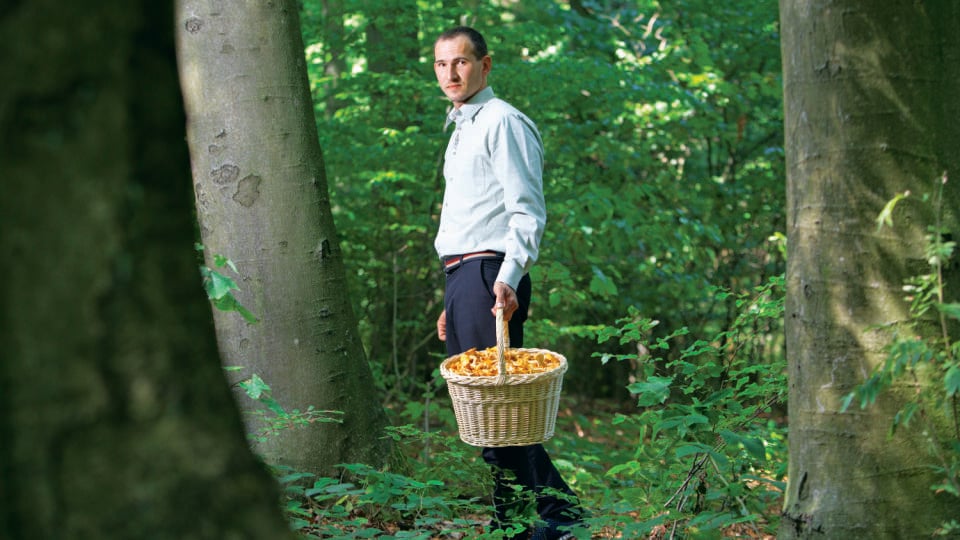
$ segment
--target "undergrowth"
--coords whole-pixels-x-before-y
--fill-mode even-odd
[[[740,314],[729,328],[710,338],[677,348],[678,337],[691,333],[683,328],[664,338],[651,339],[649,330],[657,324],[635,311],[597,333],[598,345],[613,340],[640,354],[596,354],[598,368],[609,362],[629,362],[636,367],[635,379],[627,385],[635,402],[578,401],[576,396],[563,396],[555,437],[545,444],[556,465],[588,511],[589,538],[712,538],[728,535],[759,538],[772,537],[776,529],[786,467],[785,429],[773,413],[786,394],[783,353],[758,358],[782,320],[783,278],[778,277],[745,295],[718,290],[714,294],[734,300]],[[411,470],[405,474],[375,469],[361,464],[343,464],[340,478],[320,478],[293,471],[276,471],[286,493],[286,507],[292,526],[306,538],[357,539],[505,538],[504,531],[490,531],[492,478],[477,449],[460,442],[442,378],[435,372],[434,380],[421,386],[420,395],[395,412],[401,425],[388,433],[410,458]],[[537,519],[529,509],[514,517],[513,531],[523,530]]]

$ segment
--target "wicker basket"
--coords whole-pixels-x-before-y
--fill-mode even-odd
[[[559,358],[559,366],[547,372],[531,374],[506,374],[504,351],[509,346],[502,318],[502,309],[497,309],[497,346],[499,363],[497,376],[464,376],[453,372],[447,367],[457,356],[446,359],[440,366],[441,374],[446,381],[458,425],[460,438],[466,443],[474,446],[487,447],[521,446],[541,443],[553,437],[561,390],[563,375],[567,369],[567,360],[562,354],[541,349],[520,349],[533,352],[546,352]]]

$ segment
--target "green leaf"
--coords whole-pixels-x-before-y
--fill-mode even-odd
[[[663,420],[659,427],[662,429],[669,429],[677,427],[682,427],[681,431],[685,431],[688,427],[700,424],[704,425],[709,424],[709,420],[706,416],[699,414],[690,414],[671,418]]]
[[[761,439],[749,437],[742,437],[740,442],[750,455],[759,460],[764,460],[766,457],[765,445]]]
[[[856,396],[856,392],[851,392],[842,397],[840,412],[846,412],[853,400]]]
[[[593,271],[594,274],[590,281],[589,288],[590,292],[600,295],[607,296],[617,296],[617,287],[609,277],[598,267],[594,266]]]
[[[216,308],[222,311],[235,311],[241,314],[247,322],[252,323],[258,322],[257,321],[256,317],[248,310],[238,302],[232,294],[228,294],[221,298],[212,300],[212,302]]]
[[[648,406],[665,402],[669,396],[671,384],[674,378],[651,376],[646,381],[633,383],[626,387],[633,394],[638,394],[638,405],[643,406]]]
[[[960,366],[954,364],[946,371],[944,382],[947,395],[949,397],[956,395],[960,390]]]
[[[253,313],[239,303],[235,301],[235,310],[249,323],[254,323],[258,322],[258,320]]]
[[[764,442],[760,439],[744,436],[728,430],[724,430],[719,433],[727,444],[742,446],[750,455],[759,460],[766,460],[766,451]]]
[[[878,232],[884,225],[892,227],[893,225],[892,214],[895,207],[898,202],[909,196],[910,191],[905,191],[904,193],[895,195],[894,198],[888,201],[876,219]]]
[[[239,290],[238,286],[232,279],[217,272],[211,270],[207,283],[208,298],[215,300],[222,298],[231,292],[231,290]]]
[[[284,475],[278,478],[277,481],[282,484],[295,482],[302,479],[309,478],[313,477],[315,475],[311,473],[301,472],[296,472]]]
[[[262,394],[269,393],[270,388],[257,374],[253,374],[250,378],[239,383],[240,387],[244,390],[251,399],[258,400],[260,399]]]
[[[941,311],[940,312],[949,317],[960,320],[960,303],[951,303],[947,304],[937,304],[937,308]]]
[[[269,387],[267,391],[262,393],[258,399],[262,403],[270,410],[280,418],[289,418],[290,416],[282,406],[269,393]],[[294,411],[294,416],[296,416],[297,411]]]
[[[675,456],[679,459],[693,454],[708,453],[713,453],[712,447],[701,443],[688,443],[679,447],[675,452]]]

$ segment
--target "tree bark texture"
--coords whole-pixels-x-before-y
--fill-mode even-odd
[[[256,449],[268,462],[322,474],[334,473],[336,464],[348,462],[384,464],[391,447],[383,437],[387,420],[367,363],[347,292],[345,268],[331,212],[323,161],[317,135],[295,2],[285,0],[226,2],[214,0],[178,0],[176,23],[181,84],[184,93],[197,211],[209,266],[214,254],[233,259],[240,273],[238,299],[260,319],[252,325],[231,311],[214,313],[222,361],[228,366],[242,366],[238,379],[257,373],[273,390],[273,395],[287,411],[316,409],[345,411],[343,424],[315,423],[296,429],[287,429],[256,443]],[[236,397],[248,413],[260,408],[242,394]],[[247,422],[250,433],[263,427],[252,415]]]
[[[212,324],[197,270],[189,170],[173,48],[172,9],[167,3],[144,0],[69,2],[32,0],[5,3],[0,10],[0,179],[0,343],[0,539],[144,538],[159,539],[287,538],[292,535],[280,509],[277,485],[249,448],[217,355]]]
[[[913,538],[927,536],[942,522],[960,515],[959,499],[930,491],[937,479],[925,466],[933,461],[919,420],[888,438],[894,412],[915,392],[922,392],[930,381],[902,382],[863,411],[856,403],[842,413],[841,400],[884,360],[890,326],[909,318],[902,287],[905,278],[929,271],[923,251],[927,229],[935,221],[931,206],[917,202],[924,193],[933,194],[944,172],[953,176],[944,188],[943,222],[958,238],[960,117],[960,6],[953,0],[917,2],[862,2],[855,0],[781,1],[789,244],[787,275],[786,334],[789,370],[789,484],[779,538]],[[908,189],[914,196],[897,205],[893,228],[878,229],[875,220],[887,202]],[[949,290],[956,297],[957,265],[948,268]],[[936,420],[922,428],[938,429]]]

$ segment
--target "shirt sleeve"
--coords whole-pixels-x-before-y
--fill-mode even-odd
[[[513,113],[504,116],[493,134],[491,154],[495,177],[503,189],[503,202],[508,218],[505,242],[505,260],[496,279],[516,289],[522,276],[528,272],[538,257],[540,243],[546,223],[546,212],[543,191],[543,145],[538,131],[533,122],[521,114]]]

